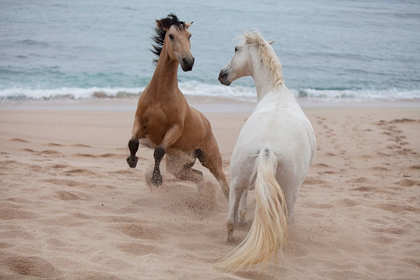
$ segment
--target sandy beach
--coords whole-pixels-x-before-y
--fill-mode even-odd
[[[285,252],[277,264],[272,263],[265,272],[258,269],[232,274],[212,266],[236,246],[227,243],[225,224],[228,206],[215,179],[197,162],[196,167],[204,172],[206,183],[200,189],[192,183],[180,181],[164,171],[164,185],[158,189],[146,185],[145,176],[153,164],[153,150],[140,148],[137,169],[130,169],[125,161],[128,154],[127,143],[129,139],[134,112],[102,110],[98,104],[83,110],[8,108],[3,104],[0,110],[0,279],[11,279],[275,279],[420,279],[420,108],[353,107],[303,108],[316,132],[318,144],[317,157],[299,194]],[[239,132],[251,112],[212,112],[209,108],[205,113],[211,123],[223,157],[223,167],[228,179],[230,159]],[[254,195],[250,192],[248,218],[252,222],[255,204]],[[239,243],[246,235],[248,229],[235,231],[235,237]]]

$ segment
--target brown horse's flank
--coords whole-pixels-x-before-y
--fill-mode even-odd
[[[202,182],[203,178],[202,172],[192,169],[195,159],[199,159],[200,163],[210,171],[220,183],[226,197],[228,196],[229,188],[222,170],[222,160],[217,143],[213,135],[209,121],[197,110],[190,107],[178,87],[177,73],[179,63],[184,71],[190,71],[194,63],[194,59],[190,51],[190,33],[188,29],[192,23],[186,23],[179,21],[175,15],[171,14],[168,17],[157,21],[154,50],[152,50],[158,57],[156,69],[150,82],[140,96],[132,130],[132,137],[128,144],[130,152],[127,162],[131,168],[136,167],[137,161],[136,153],[139,146],[139,139],[145,138],[156,147],[154,152],[155,164],[151,182],[157,187],[163,182],[159,167],[162,159],[166,155],[167,170],[179,179],[192,181],[197,183]]]

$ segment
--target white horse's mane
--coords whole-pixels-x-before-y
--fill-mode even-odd
[[[274,75],[275,85],[277,87],[284,84],[282,66],[276,54],[271,46],[262,36],[259,31],[255,30],[250,32],[245,33],[240,37],[244,39],[246,44],[257,44],[259,48],[258,48],[264,63],[264,64],[268,66]]]

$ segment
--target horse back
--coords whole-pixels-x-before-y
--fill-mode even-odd
[[[275,104],[274,100],[266,100],[266,107],[262,100],[247,121],[241,131],[232,156],[231,169],[232,175],[236,174],[240,175],[248,165],[249,173],[253,165],[256,157],[260,150],[268,148],[274,152],[279,162],[279,172],[285,180],[299,181],[304,178],[314,157],[316,148],[315,137],[311,124],[297,103],[290,102],[290,106],[285,106],[284,102]]]

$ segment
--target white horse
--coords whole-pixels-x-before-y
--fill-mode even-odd
[[[246,202],[248,189],[255,189],[256,195],[256,204],[255,217],[249,233],[242,243],[221,261],[218,266],[236,271],[242,268],[248,268],[254,264],[263,264],[265,268],[272,257],[277,258],[277,254],[282,248],[287,237],[288,223],[292,218],[295,204],[299,190],[315,157],[316,149],[316,139],[312,125],[300,107],[294,96],[285,85],[280,62],[270,44],[264,40],[258,30],[242,35],[244,40],[235,49],[235,53],[230,63],[221,70],[219,77],[221,83],[228,86],[235,80],[244,76],[252,76],[256,85],[258,103],[255,109],[244,125],[237,141],[231,160],[231,181],[229,201],[229,211],[227,220],[228,242],[233,242],[233,231],[237,222],[245,224]]]

